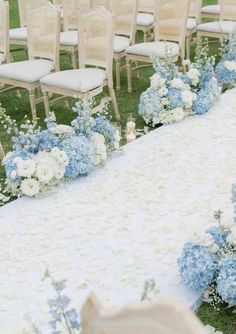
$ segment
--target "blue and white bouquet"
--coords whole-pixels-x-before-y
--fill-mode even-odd
[[[219,82],[222,86],[223,90],[225,90],[235,85],[236,81],[236,30],[234,30],[229,39],[228,43],[223,44],[221,50],[222,57],[221,58],[220,62],[217,64],[216,69],[216,75]]]
[[[213,215],[219,226],[214,226],[207,230],[204,235],[196,236],[190,241],[185,244],[182,255],[178,260],[178,263],[182,280],[184,284],[196,291],[204,292],[205,301],[206,301],[215,305],[223,301],[231,306],[236,306],[236,223],[230,226],[224,226],[221,221],[222,215],[222,211],[218,211]],[[233,198],[236,199],[236,187],[233,188]]]
[[[178,67],[176,66],[168,60],[163,64],[158,58],[153,58],[153,65],[156,72],[151,78],[151,86],[140,96],[139,113],[148,125],[154,126],[160,123],[163,124],[169,124],[177,122],[190,115],[195,114],[202,114],[208,111],[212,106],[219,93],[217,81],[214,77],[214,66],[213,68],[214,59],[201,56],[193,64],[189,60],[185,61],[184,66],[187,67],[187,72],[184,73],[179,71]]]
[[[45,121],[46,125],[46,129],[42,130],[35,122],[31,122],[27,119],[18,127],[15,120],[6,115],[6,112],[2,107],[0,111],[0,118],[7,133],[12,135],[12,150],[4,157],[3,162],[6,174],[6,191],[13,196],[27,196],[32,197],[48,190],[64,180],[70,179],[89,174],[95,166],[104,162],[114,149],[118,149],[120,139],[118,131],[106,117],[99,114],[95,117],[91,116],[91,107],[90,102],[86,101],[77,103],[73,110],[77,114],[76,118],[72,121],[71,126],[61,124],[57,124],[55,116],[52,112]]]

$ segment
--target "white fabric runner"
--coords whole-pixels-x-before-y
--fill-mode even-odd
[[[26,315],[42,329],[44,334],[49,332],[45,325],[49,319],[47,303],[48,296],[53,295],[49,283],[40,281],[47,267],[56,278],[67,279],[67,295],[73,299],[75,306],[79,309],[89,291],[94,291],[105,305],[121,305],[125,302],[139,300],[146,279],[154,278],[157,284],[158,296],[169,297],[184,301],[188,306],[195,307],[199,300],[201,294],[196,294],[179,284],[178,268],[176,262],[186,240],[190,239],[195,231],[205,231],[213,222],[212,215],[214,210],[221,209],[225,211],[225,220],[232,220],[231,187],[236,180],[236,89],[223,94],[217,105],[207,115],[190,117],[178,124],[158,129],[125,147],[102,167],[97,169],[90,176],[63,185],[39,199],[22,198],[0,209],[0,333],[21,333],[27,325]]]

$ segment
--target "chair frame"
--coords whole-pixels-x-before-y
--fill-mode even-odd
[[[3,44],[2,48],[0,45],[0,52],[4,54],[5,59],[5,63],[9,63],[10,61],[10,57],[9,38],[9,5],[8,1],[3,1],[5,2],[1,2],[0,5],[2,8],[4,20],[3,24],[4,28],[3,37]]]
[[[187,59],[190,59],[190,55],[192,38],[193,34],[197,32],[197,25],[200,23],[201,11],[202,0],[190,0],[190,13],[189,18],[194,18],[196,21],[196,27],[190,30],[191,29],[186,29],[186,55]],[[191,3],[193,3],[194,1],[196,6],[195,9],[195,13],[193,12],[191,12]]]
[[[133,54],[126,53],[126,62],[127,74],[128,92],[131,93],[132,91],[132,72],[136,71],[141,68],[143,67],[150,66],[152,62],[150,58],[150,56],[146,56]],[[185,56],[185,44],[187,25],[188,11],[186,11],[186,15],[185,20],[186,24],[181,33],[181,35],[178,42],[179,42],[180,46],[180,53],[178,56],[172,57],[172,62],[174,63],[178,61],[179,57],[180,57],[182,61],[184,60]],[[161,37],[159,40],[158,32],[159,10],[159,6],[157,2],[156,7],[155,15],[156,19],[154,32],[155,36],[155,42],[166,40]],[[132,61],[135,65],[132,69],[131,67],[131,63]],[[145,65],[141,64],[142,65],[138,65],[138,62],[146,63]],[[173,40],[169,40],[167,41],[174,42],[174,40]],[[189,9],[189,6],[187,6],[187,9]],[[176,39],[175,42],[177,42]]]
[[[2,161],[5,155],[5,153],[2,145],[0,141],[0,161]]]
[[[211,32],[197,30],[197,43],[200,47],[201,39],[205,37],[209,38],[224,39],[229,39],[230,35],[231,34],[226,34],[222,32]],[[219,0],[220,8],[220,12],[219,21],[216,21],[219,23],[223,21],[232,21],[225,17],[224,14],[224,10],[225,2],[227,2],[227,0]],[[236,19],[235,21],[235,26],[236,24]]]
[[[148,26],[138,25],[137,23],[136,28],[137,31],[142,31],[143,35],[143,41],[146,42],[147,42],[149,38],[148,38],[151,32],[152,31],[153,31],[155,25],[154,23],[152,24]],[[140,6],[140,2],[139,0],[138,14],[140,13],[144,13],[153,14],[154,16],[154,21],[155,23],[155,8],[152,9],[148,6],[148,7],[141,5],[143,6]],[[155,0],[153,1],[155,4]],[[155,7],[155,5],[153,6]]]
[[[205,18],[206,19],[218,20],[220,16],[219,14],[206,13],[202,13],[201,11],[200,18],[200,22],[203,22]]]
[[[111,59],[111,64],[108,65],[107,72],[107,80],[104,80],[103,84],[99,87],[87,92],[82,92],[74,91],[67,89],[41,84],[41,89],[43,93],[44,102],[46,115],[48,116],[50,111],[50,106],[67,97],[79,99],[89,99],[89,100],[103,92],[103,87],[108,86],[110,97],[103,97],[99,105],[93,109],[93,113],[97,112],[102,105],[111,100],[115,114],[117,120],[120,120],[120,116],[113,86],[112,64],[113,54],[113,49],[108,50],[107,58]],[[113,45],[114,31],[114,16],[103,7],[96,7],[96,9],[91,9],[82,11],[80,15],[89,15],[96,10],[96,14],[101,15],[105,21],[111,20],[111,29],[110,40],[109,45]],[[89,64],[83,56],[83,24],[79,17],[79,26],[78,30],[80,45],[79,50],[78,48],[80,63],[80,69],[84,69],[86,65],[92,65],[96,67],[101,67],[99,60],[97,63]],[[49,96],[53,94],[57,94],[61,96],[53,100],[49,101]]]
[[[40,88],[40,84],[38,80],[38,82],[30,83],[8,78],[3,77],[2,79],[0,75],[0,82],[12,86],[3,90],[2,92],[11,89],[15,89],[20,88],[27,89],[29,93],[29,97],[32,115],[32,118],[36,120],[37,119],[36,110],[36,104],[40,103],[43,101],[42,97],[36,98],[35,94],[37,89]],[[57,37],[55,41],[55,58],[50,60],[54,60],[54,67],[57,72],[59,69],[59,43],[60,21],[60,13],[58,9],[57,11],[58,20],[57,29]],[[31,31],[29,24],[27,25],[28,33],[28,42],[29,60],[31,60],[35,59],[36,55],[33,54],[31,50],[31,36],[30,29]],[[35,10],[45,5],[50,6],[56,10],[55,6],[52,5],[51,2],[47,1],[43,3],[43,4],[33,8],[30,8]]]

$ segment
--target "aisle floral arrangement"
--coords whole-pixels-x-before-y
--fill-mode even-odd
[[[204,292],[204,299],[215,306],[222,302],[229,304],[229,306],[236,306],[236,222],[236,217],[234,223],[230,226],[225,226],[222,222],[222,211],[218,211],[213,215],[218,225],[219,226],[214,226],[207,230],[204,235],[195,236],[195,238],[185,244],[182,255],[178,260],[178,263],[182,280],[184,284],[196,291]],[[233,202],[236,203],[236,185],[233,188]]]
[[[221,59],[219,63],[217,65],[215,70],[217,78],[223,90],[224,91],[234,86],[236,82],[236,30],[235,30],[230,37],[228,42],[224,42],[222,43],[221,52]]]
[[[219,94],[220,93],[217,81],[214,76],[214,57],[207,57],[207,46],[205,46],[198,55],[194,63],[187,60],[184,64],[187,70],[185,73],[180,71],[177,66],[172,63],[168,58],[165,63],[161,63],[159,59],[153,58],[153,65],[156,72],[151,78],[151,86],[140,96],[139,113],[144,119],[146,123],[152,126],[159,124],[168,124],[177,122],[190,115],[195,114],[203,114],[210,110]]]
[[[99,113],[96,117],[91,116],[91,107],[90,102],[86,101],[82,103],[77,103],[73,110],[77,114],[76,118],[72,121],[71,126],[58,124],[53,113],[45,120],[47,129],[43,130],[38,126],[36,122],[31,122],[27,119],[18,127],[16,121],[7,116],[6,112],[2,107],[0,111],[0,119],[7,133],[12,135],[12,150],[4,157],[3,162],[6,174],[6,192],[13,196],[27,196],[32,197],[37,195],[50,189],[59,183],[67,179],[74,179],[80,176],[87,175],[93,170],[94,166],[98,165],[104,162],[114,149],[118,149],[120,139],[118,131],[106,117]]]

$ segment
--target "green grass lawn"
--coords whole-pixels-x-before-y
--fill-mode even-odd
[[[120,92],[116,92],[117,99],[122,119],[121,124],[123,127],[126,122],[128,114],[132,113],[135,116],[138,127],[142,128],[144,126],[144,122],[139,116],[137,112],[140,94],[149,87],[149,79],[153,71],[151,67],[140,72],[140,79],[133,79],[133,94],[127,94],[126,72],[122,72],[121,77],[122,88]],[[232,334],[236,333],[236,315],[231,312],[233,311],[222,308],[221,312],[216,311],[205,303],[200,309],[198,313],[199,317],[204,323],[209,324],[224,332],[226,334]],[[31,117],[28,95],[27,91],[21,90],[22,98],[18,98],[15,92],[13,91],[6,93],[0,95],[0,102],[6,109],[8,114],[12,116],[19,122],[27,115]],[[52,109],[55,111],[59,123],[69,124],[73,117],[72,112],[64,107],[64,103],[57,105]],[[9,0],[10,4],[10,24],[12,28],[19,26],[19,21],[17,5],[17,0]],[[7,137],[0,125],[0,138],[6,150],[10,148],[10,138]],[[71,68],[68,56],[64,54],[61,58],[61,69],[67,69]],[[40,119],[40,124],[45,117],[44,107],[42,103],[37,106],[37,114]],[[16,52],[13,54],[14,60],[22,60],[27,58],[25,52]],[[215,0],[205,0],[203,4],[214,4]],[[3,169],[0,167],[0,178],[4,177]],[[214,44],[213,52],[217,52],[217,44]],[[137,38],[141,38],[140,34]],[[71,101],[71,105],[75,102]]]

